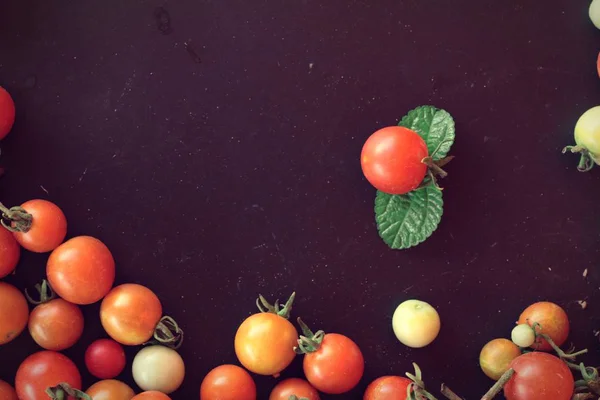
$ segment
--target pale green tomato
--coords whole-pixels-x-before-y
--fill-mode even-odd
[[[526,348],[532,346],[535,340],[535,334],[532,328],[527,324],[519,324],[512,329],[511,335],[511,339],[513,343],[522,348]]]
[[[414,348],[420,348],[428,345],[436,338],[440,330],[441,325],[439,315],[435,309],[427,303],[417,300],[407,300],[399,305],[396,309],[393,316],[392,323],[394,332],[399,341],[407,346]]]
[[[174,350],[165,346],[153,345],[141,349],[134,358],[132,368],[133,377],[137,385],[144,391],[158,391],[169,394],[178,389],[183,381],[185,374],[185,368],[184,363],[180,355]]]
[[[574,133],[576,144],[585,148],[593,155],[600,155],[600,106],[596,106],[585,112],[579,119],[576,124]],[[600,0],[595,0],[596,3]]]
[[[593,24],[599,29],[600,29],[600,0],[593,0],[589,8],[589,16]]]

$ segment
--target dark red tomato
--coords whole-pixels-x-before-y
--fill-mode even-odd
[[[87,368],[92,375],[100,379],[110,379],[119,375],[123,370],[126,364],[126,358],[125,353],[121,345],[114,341],[109,339],[99,339],[92,343],[87,349],[85,355],[85,363]]]
[[[364,370],[364,358],[358,346],[350,339],[343,335],[333,333],[325,335],[322,342],[317,350],[306,354],[303,362],[303,366],[306,378],[317,390],[329,394],[341,394],[351,390],[357,385],[362,377]]]
[[[79,371],[74,363],[67,357],[60,353],[49,351],[41,351],[30,356],[22,362],[17,371],[16,378],[16,392],[20,400],[48,400],[48,396],[45,392],[47,388],[52,387],[64,382],[77,389],[81,389],[81,377]],[[74,400],[70,396],[68,400]]]
[[[11,130],[15,120],[15,106],[12,98],[8,92],[4,88],[0,87],[0,140],[2,140]]]
[[[221,365],[210,371],[202,381],[200,389],[200,400],[256,400],[256,386],[250,374],[240,367],[235,365]]]
[[[27,250],[38,253],[45,253],[53,250],[61,244],[66,236],[67,228],[67,221],[65,215],[59,207],[49,201],[37,199],[38,200],[31,200],[21,205],[24,210],[32,216],[31,225],[27,232],[18,232],[14,233],[16,240]]]
[[[561,307],[554,303],[545,301],[535,303],[526,308],[519,317],[518,324],[528,324],[531,326],[538,322],[539,326],[536,330],[537,332],[547,334],[557,346],[561,346],[566,340],[569,334],[570,327],[568,317],[566,313]],[[536,341],[531,347],[538,350],[549,351],[553,349],[545,339],[538,337]]]
[[[541,352],[531,352],[522,355],[513,360],[510,366],[516,372],[504,387],[504,392],[507,400],[570,400],[573,394],[574,388],[574,378],[568,366],[558,358],[552,355]]]
[[[58,298],[39,305],[31,312],[28,325],[30,334],[36,343],[41,347],[47,350],[60,351],[69,348],[74,345],[81,336],[84,328],[84,317],[79,307],[62,299]]]
[[[0,381],[0,399],[3,400],[18,400],[15,390],[8,383],[1,380]]]
[[[407,390],[411,383],[409,379],[397,376],[385,376],[377,379],[370,384],[364,394],[363,400],[407,400]]]
[[[295,378],[291,378],[282,381],[276,385],[269,396],[269,400],[289,400],[292,396],[296,396],[297,399],[320,400],[320,396],[315,388],[311,386],[308,382],[302,379]]]
[[[20,258],[20,247],[18,243],[11,232],[0,227],[0,278],[3,278],[10,274],[16,267]]]
[[[363,147],[361,155],[361,164],[363,172],[366,178],[374,187],[383,192],[391,194],[405,194],[417,188],[423,180],[427,171],[427,165],[421,161],[428,156],[428,150],[425,141],[415,132],[407,128],[398,126],[392,126],[378,130],[369,137]]]

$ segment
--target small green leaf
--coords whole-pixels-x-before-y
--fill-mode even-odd
[[[379,235],[392,249],[405,249],[416,245],[426,240],[437,228],[443,212],[443,205],[442,192],[433,186],[427,186],[404,195],[392,195],[377,191],[375,202],[375,212]]]
[[[408,112],[408,114],[402,118],[398,125],[408,128],[415,131],[423,138],[427,145],[430,156],[436,161],[446,157],[455,139],[455,127],[454,120],[448,112],[431,106],[420,106]]]

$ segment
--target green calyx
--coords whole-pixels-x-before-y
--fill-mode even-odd
[[[563,154],[570,152],[576,154],[580,154],[580,160],[577,169],[581,172],[586,172],[591,170],[596,164],[600,164],[600,160],[597,159],[588,149],[583,146],[577,145],[573,146],[566,146],[562,151]]]
[[[156,344],[165,346],[176,350],[180,348],[183,342],[184,336],[184,332],[173,318],[169,316],[163,316],[155,328],[152,340],[143,344]]]
[[[298,346],[293,349],[298,354],[306,354],[313,353],[319,350],[325,335],[325,332],[321,330],[314,333],[310,330],[308,326],[298,317],[297,321],[301,328],[303,333],[298,340]]]
[[[27,233],[31,229],[33,217],[26,210],[21,207],[15,207],[9,208],[5,207],[1,202],[0,204],[0,223],[3,227],[12,232],[16,232]]]
[[[50,399],[57,400],[67,400],[70,396],[76,399],[93,400],[90,396],[80,390],[72,388],[69,384],[63,382],[58,384],[57,386],[47,388],[46,393]]]
[[[27,289],[25,289],[25,295],[27,299],[31,304],[38,305],[46,303],[54,299],[56,296],[47,280],[44,279],[41,284],[36,284],[35,287],[39,295],[39,301],[32,298],[28,293]]]
[[[256,300],[256,304],[261,313],[272,313],[286,319],[289,319],[296,294],[294,291],[288,300],[284,305],[283,308],[280,308],[279,300],[276,300],[272,306],[262,295],[259,295],[258,299]]]
[[[307,398],[306,397],[302,397],[300,398],[297,396],[293,394],[287,399],[290,400],[311,400]]]

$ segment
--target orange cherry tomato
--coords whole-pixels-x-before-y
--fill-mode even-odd
[[[0,140],[2,140],[11,130],[15,120],[15,105],[12,98],[8,92],[4,88],[0,87]]]
[[[15,391],[11,385],[4,381],[0,380],[0,399],[5,400],[18,400],[17,395]]]
[[[528,324],[532,326],[537,323],[540,326],[535,330],[539,333],[547,334],[558,347],[564,344],[569,334],[570,327],[568,317],[566,313],[561,307],[554,303],[545,301],[532,304],[523,311],[518,320],[518,324]],[[531,347],[537,350],[548,351],[553,350],[548,342],[541,337],[537,337],[536,341]]]
[[[27,302],[23,294],[13,286],[7,283],[0,282],[0,345],[8,343],[17,337],[26,328],[29,315],[29,310]]]
[[[0,228],[0,278],[3,278],[10,274],[16,267],[20,258],[20,247],[12,233],[5,229]]]
[[[101,323],[108,334],[116,341],[125,345],[140,345],[152,338],[154,331],[162,316],[162,306],[159,299],[150,289],[138,284],[123,284],[112,289],[102,302],[100,312]]]
[[[317,390],[304,380],[296,378],[290,378],[278,383],[272,391],[269,397],[269,400],[289,400],[292,395],[299,399],[316,400],[320,400]]]
[[[250,316],[241,324],[237,331],[234,342],[236,355],[243,366],[250,371],[262,375],[277,375],[287,367],[296,356],[294,349],[297,339],[297,330],[288,319],[295,294],[292,295],[282,310],[276,309],[266,302],[262,296],[258,299],[263,303],[262,312]]]
[[[53,203],[45,200],[38,199],[28,201],[20,206],[25,212],[31,215],[31,222],[26,231],[15,232],[14,235],[16,239],[22,247],[30,251],[38,253],[45,253],[53,250],[63,242],[67,232],[67,221],[65,216],[61,209]],[[13,221],[12,228],[17,228],[21,225]]]
[[[202,382],[200,390],[200,400],[256,400],[256,386],[251,376],[243,368],[233,365],[222,365],[215,368],[207,374]]]
[[[30,334],[36,343],[41,347],[47,350],[60,351],[71,347],[77,342],[83,333],[84,325],[84,317],[79,307],[62,299],[58,298],[39,305],[31,312],[28,325]]]
[[[91,304],[101,300],[110,290],[115,280],[115,263],[110,251],[100,240],[87,236],[80,236],[71,239],[61,245],[52,252],[48,260],[46,271],[50,285],[59,296],[72,303],[83,305]]]
[[[60,353],[49,351],[41,351],[26,358],[18,368],[16,376],[16,392],[20,400],[48,400],[49,396],[45,393],[47,388],[56,386],[60,383],[68,383],[72,388],[81,389],[81,377],[79,371],[74,363],[67,357]],[[68,400],[73,400],[70,396]]]
[[[126,384],[120,381],[110,379],[108,380],[104,380],[97,382],[88,388],[86,392],[93,400],[131,400],[135,395],[134,391]]]
[[[364,394],[363,400],[407,400],[407,390],[411,383],[409,379],[397,376],[383,376],[373,381],[367,388]]]
[[[132,398],[132,400],[171,400],[171,398],[167,395],[161,392],[155,391],[147,391],[142,393],[141,393]]]

